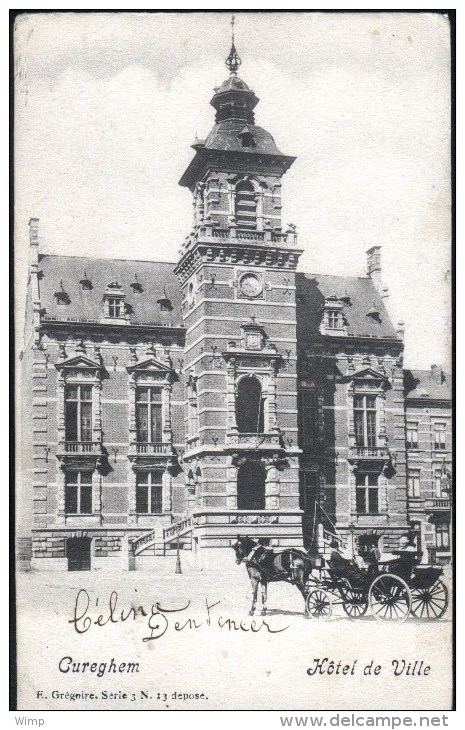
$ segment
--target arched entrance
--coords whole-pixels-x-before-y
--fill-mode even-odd
[[[241,379],[238,384],[236,404],[236,421],[239,432],[244,433],[262,433],[264,430],[264,423],[263,402],[261,384],[257,377],[253,376],[249,376]]]
[[[79,571],[90,570],[91,566],[91,538],[87,537],[76,537],[74,538],[68,538],[66,542],[66,553],[68,561],[68,571]]]
[[[239,469],[237,479],[237,508],[241,510],[264,510],[266,505],[265,494],[265,469],[259,462],[250,461],[243,464]]]

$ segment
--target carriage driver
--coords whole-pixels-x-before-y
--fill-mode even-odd
[[[332,540],[330,544],[331,550],[329,562],[329,567],[333,570],[340,576],[346,577],[355,588],[363,579],[363,572],[357,565],[354,560],[344,556],[348,555],[347,551],[343,551],[337,540]]]

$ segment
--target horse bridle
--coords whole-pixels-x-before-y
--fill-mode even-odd
[[[251,561],[256,551],[261,547],[259,543],[258,545],[254,545],[254,546],[248,555],[246,555],[239,560],[236,557],[237,563],[237,564],[246,563]]]

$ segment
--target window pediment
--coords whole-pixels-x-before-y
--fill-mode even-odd
[[[149,358],[127,367],[127,372],[137,374],[158,374],[162,376],[173,373],[173,369],[165,364],[153,358]]]
[[[77,371],[94,373],[103,371],[103,365],[99,362],[93,360],[87,356],[79,355],[61,361],[55,364],[57,370],[66,372],[73,371]]]
[[[389,381],[385,374],[368,367],[362,369],[344,377],[343,379],[347,382],[352,382],[355,384],[369,384],[381,386],[382,385],[387,385]]]

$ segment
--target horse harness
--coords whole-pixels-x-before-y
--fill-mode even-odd
[[[286,575],[292,572],[292,550],[287,550],[277,553],[272,552],[261,545],[256,545],[244,559],[246,566],[251,566],[266,574],[268,578],[276,578],[281,575]],[[284,563],[286,553],[288,554],[287,567]]]

